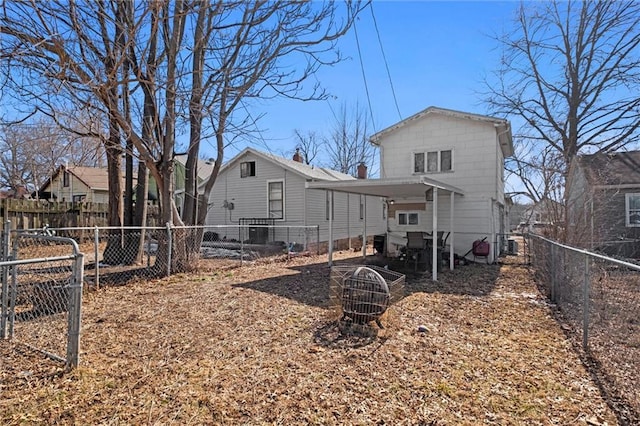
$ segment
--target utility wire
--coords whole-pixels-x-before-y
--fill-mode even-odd
[[[363,62],[361,49],[358,34],[357,28],[357,24],[354,20],[354,30],[356,41],[359,59],[360,64],[366,93],[369,110],[371,117],[372,126],[375,134],[377,132],[376,129],[371,102],[365,71]]]
[[[378,40],[382,54],[390,85],[394,101],[399,117],[400,121],[402,121],[402,115],[400,111],[395,91],[390,72],[387,59],[384,50],[376,20],[373,8],[373,2],[370,2],[369,5],[370,10]]]

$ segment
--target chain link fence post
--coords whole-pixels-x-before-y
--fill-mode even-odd
[[[551,269],[550,292],[550,299],[555,304],[556,300],[557,272],[558,268],[557,249],[556,245],[552,243],[551,248]]]
[[[243,265],[244,253],[244,228],[240,225],[238,231],[240,242],[240,263],[241,267]]]
[[[172,235],[172,226],[170,222],[167,222],[166,226],[167,232],[167,264],[166,268],[167,276],[171,275],[172,253],[173,240]]]
[[[72,280],[70,284],[69,299],[69,303],[68,326],[66,368],[73,368],[79,366],[79,352],[80,340],[81,318],[82,296],[83,285],[84,257],[82,253],[77,252],[73,263]]]
[[[2,266],[2,286],[1,301],[2,305],[0,323],[0,336],[3,340],[7,338],[7,325],[8,313],[9,291],[9,266]],[[5,261],[10,260],[10,221],[5,221],[2,236],[2,260]]]
[[[94,232],[94,259],[95,271],[94,269],[95,277],[95,288],[99,290],[99,283],[100,285],[99,277],[100,273],[99,271],[100,267],[99,256],[99,228],[95,225]]]
[[[316,241],[317,255],[320,255],[320,226],[318,225],[316,225]]]
[[[583,335],[582,344],[585,351],[588,349],[589,317],[589,313],[590,307],[589,308],[590,294],[590,259],[588,254],[585,254],[584,269],[584,275],[583,298]]]

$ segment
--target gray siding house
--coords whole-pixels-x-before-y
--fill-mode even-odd
[[[338,241],[337,248],[347,248],[350,240],[360,237],[366,225],[366,233],[369,237],[386,233],[385,205],[380,197],[338,193],[333,193],[333,212],[329,211],[331,193],[323,190],[305,188],[306,182],[331,181],[356,181],[354,177],[330,169],[304,164],[298,160],[287,159],[251,148],[247,148],[222,167],[210,196],[206,224],[220,226],[218,231],[220,238],[239,239],[238,228],[239,223],[259,222],[265,218],[274,225],[268,240],[314,244],[318,239],[324,249],[329,239],[329,214],[332,214],[333,240]]]
[[[602,251],[609,254],[635,258],[640,257],[639,241],[640,237],[640,151],[628,151],[630,152],[603,153],[577,156],[570,165],[567,181],[567,235],[569,243],[580,247]]]

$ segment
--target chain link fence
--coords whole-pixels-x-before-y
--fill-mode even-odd
[[[18,232],[11,236],[9,232],[3,232],[2,259],[0,266],[2,277],[0,336],[13,342],[43,353],[51,359],[65,363],[65,367],[76,367],[79,362],[79,345],[84,259],[74,239],[22,232]]]
[[[525,253],[535,270],[536,280],[541,289],[555,305],[564,329],[581,350],[597,377],[601,387],[624,419],[635,419],[631,424],[640,424],[640,395],[638,388],[640,377],[640,265],[627,261],[608,257],[560,244],[537,235],[527,234],[525,238]]]
[[[85,282],[90,288],[102,285],[120,285],[135,280],[166,276],[176,273],[230,269],[277,256],[289,257],[319,254],[321,247],[319,243],[319,228],[314,226],[245,225],[220,226],[176,227],[172,226],[158,227],[110,227],[45,229],[49,234],[71,238],[77,242],[81,252],[85,254]]]

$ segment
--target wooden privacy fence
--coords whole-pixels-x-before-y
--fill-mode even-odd
[[[3,223],[10,221],[12,229],[30,229],[41,228],[46,225],[52,228],[83,227],[101,227],[108,226],[108,204],[104,203],[78,202],[51,202],[39,200],[3,199],[0,202],[0,210]],[[148,209],[147,226],[155,226],[158,215],[158,206],[150,205]]]

